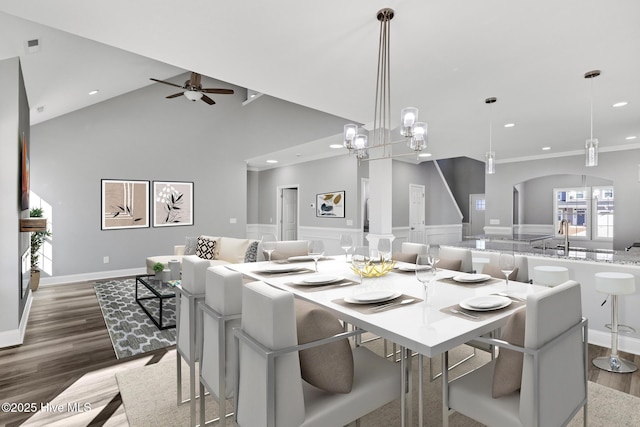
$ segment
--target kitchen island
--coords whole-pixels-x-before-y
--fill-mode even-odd
[[[556,243],[560,240],[551,238],[518,240],[505,235],[500,238],[490,237],[485,239],[475,238],[446,246],[466,248],[471,250],[473,258],[488,258],[497,263],[498,254],[507,251],[526,256],[529,279],[533,277],[533,271],[536,266],[559,266],[568,268],[570,278],[581,283],[583,315],[589,319],[589,342],[601,346],[611,348],[611,332],[605,325],[611,323],[611,315],[610,298],[603,304],[607,295],[595,291],[595,274],[603,271],[630,273],[634,275],[636,283],[636,293],[619,298],[619,323],[640,329],[640,252],[636,250],[626,251],[600,250],[570,247],[566,257],[563,249],[558,249]],[[620,334],[619,345],[620,350],[640,355],[640,333],[636,333]]]

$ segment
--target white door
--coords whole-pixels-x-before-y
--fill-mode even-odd
[[[469,199],[469,234],[472,236],[484,234],[485,218],[485,194],[470,194]]]
[[[410,193],[409,222],[410,230],[409,241],[416,243],[427,243],[425,229],[425,185],[410,184],[409,189]]]
[[[282,205],[281,206],[282,217],[281,222],[281,231],[280,240],[297,240],[297,229],[298,207],[298,188],[283,188],[280,196]]]

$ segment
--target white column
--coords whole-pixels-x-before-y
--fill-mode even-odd
[[[377,243],[379,239],[384,238],[394,239],[392,232],[392,159],[388,158],[378,159],[379,154],[376,150],[382,150],[382,148],[370,149],[370,155],[373,160],[369,160],[369,232],[367,239],[371,248],[377,248]]]

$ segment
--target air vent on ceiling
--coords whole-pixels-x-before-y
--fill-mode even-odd
[[[36,39],[27,40],[26,43],[26,49],[27,53],[35,53],[40,51],[41,47],[41,43],[40,39],[36,38]]]

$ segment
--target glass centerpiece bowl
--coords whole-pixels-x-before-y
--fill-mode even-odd
[[[385,275],[390,271],[392,271],[395,265],[395,261],[381,258],[379,261],[370,261],[363,267],[361,271],[356,269],[352,266],[353,271],[357,274],[363,273],[362,274],[363,277],[371,278],[376,277],[381,277]]]

